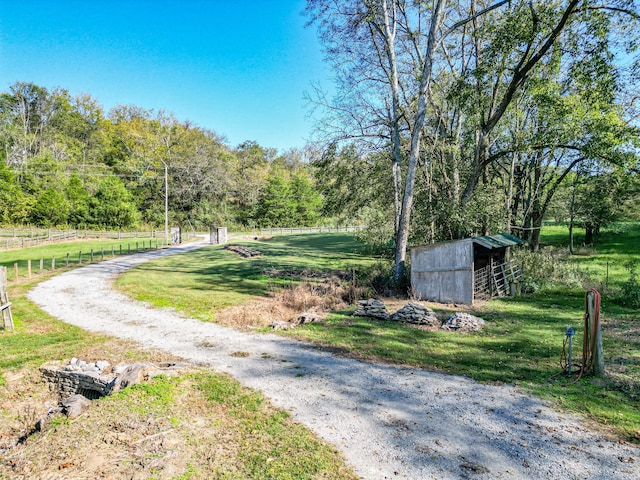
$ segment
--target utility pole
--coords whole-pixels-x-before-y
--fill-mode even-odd
[[[161,160],[164,166],[164,173],[165,195],[165,211],[164,215],[165,225],[165,244],[169,246],[169,240],[168,217],[168,168],[167,163],[163,160]]]

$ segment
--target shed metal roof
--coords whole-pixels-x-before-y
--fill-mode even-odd
[[[477,237],[473,237],[472,241],[488,249],[492,249],[503,248],[516,245],[520,245],[526,242],[521,239],[510,234],[501,234]]]

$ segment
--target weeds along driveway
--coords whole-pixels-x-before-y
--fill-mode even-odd
[[[483,385],[462,377],[440,374],[419,369],[387,366],[334,356],[318,347],[266,334],[249,334],[183,317],[168,309],[152,309],[112,290],[112,282],[115,276],[138,264],[163,256],[191,250],[205,245],[194,244],[111,260],[63,273],[36,286],[29,294],[30,299],[59,319],[86,329],[136,341],[144,346],[162,349],[196,363],[207,365],[220,372],[226,372],[248,386],[261,391],[275,405],[286,409],[297,420],[337,447],[362,478],[371,479],[508,479],[640,479],[640,452],[636,447],[608,441],[571,416],[557,413],[540,400],[524,395],[513,387]]]

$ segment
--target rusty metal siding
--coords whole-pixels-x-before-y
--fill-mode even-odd
[[[411,283],[414,295],[424,300],[445,303],[452,303],[473,304],[473,243],[471,239],[463,240],[417,247],[411,250]]]

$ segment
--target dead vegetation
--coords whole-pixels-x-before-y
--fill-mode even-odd
[[[358,287],[352,273],[343,271],[329,272],[320,272],[312,270],[300,270],[290,269],[278,270],[274,268],[269,268],[264,272],[269,278],[268,296],[240,305],[229,307],[216,313],[215,320],[219,324],[243,329],[254,328],[264,328],[276,322],[289,322],[296,323],[302,313],[311,312],[317,314],[318,318],[322,318],[327,312],[345,310],[361,296],[365,288]]]

